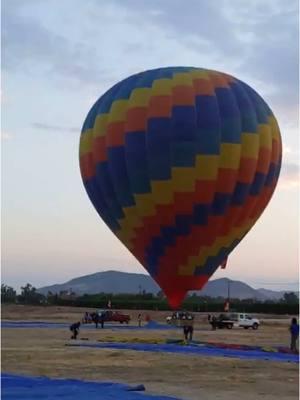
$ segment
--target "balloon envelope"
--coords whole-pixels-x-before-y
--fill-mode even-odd
[[[191,67],[171,67],[146,71],[132,76],[118,83],[100,97],[88,113],[82,129],[80,144],[80,165],[82,178],[87,192],[98,213],[108,226],[141,263],[164,291],[171,306],[177,308],[188,290],[201,289],[215,271],[238,244],[255,223],[270,200],[278,179],[281,163],[281,139],[277,122],[271,110],[261,97],[250,87],[241,81],[224,73]]]

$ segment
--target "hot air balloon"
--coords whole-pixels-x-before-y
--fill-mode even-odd
[[[86,191],[97,212],[111,230],[139,261],[163,290],[171,307],[178,308],[189,290],[200,290],[256,222],[267,205],[275,189],[280,172],[282,151],[280,132],[276,119],[265,101],[247,84],[225,73],[192,67],[168,67],[138,73],[119,82],[100,97],[90,110],[83,125],[80,142],[80,169]]]

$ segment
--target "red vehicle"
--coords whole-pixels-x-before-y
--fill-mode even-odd
[[[102,318],[100,317],[105,317],[103,318],[104,322],[117,322],[124,323],[128,324],[130,321],[130,316],[126,314],[124,314],[118,311],[106,310],[97,310],[97,312],[93,312],[93,313],[86,312],[82,320],[83,323],[91,323],[96,322],[96,316],[98,316],[97,320],[99,324],[100,323]]]
[[[128,324],[130,321],[130,317],[128,314],[124,314],[118,311],[106,310],[101,310],[103,311],[98,311],[98,314],[100,317],[102,313],[104,316],[104,321],[107,322],[117,322],[124,323]]]

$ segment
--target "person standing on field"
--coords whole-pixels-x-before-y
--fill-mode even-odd
[[[291,341],[290,348],[292,352],[298,353],[297,344],[299,336],[299,325],[296,318],[292,318],[291,324],[289,328],[291,335]]]

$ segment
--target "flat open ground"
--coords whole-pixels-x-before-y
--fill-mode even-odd
[[[90,380],[122,382],[132,384],[144,383],[147,392],[174,396],[188,400],[208,400],[217,399],[226,400],[240,398],[247,400],[262,399],[298,399],[298,365],[289,363],[232,359],[217,357],[207,357],[178,354],[141,352],[122,350],[65,347],[69,341],[70,333],[67,329],[17,328],[2,328],[2,372],[41,376],[75,378]],[[289,342],[288,324],[291,318],[261,316],[262,325],[258,331],[239,329],[210,331],[206,321],[206,315],[197,314],[194,340],[234,343],[267,346],[278,345],[287,346]],[[2,320],[73,322],[81,319],[84,309],[64,307],[2,306]],[[104,329],[92,330],[83,328],[78,336],[96,340],[152,339],[181,338],[183,334],[178,330],[120,330]],[[167,312],[151,312],[149,316],[156,321],[163,322]],[[132,324],[136,324],[138,311],[128,311],[133,319]]]

